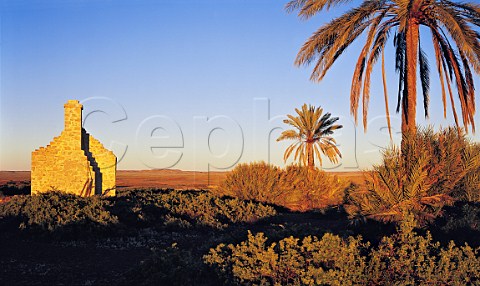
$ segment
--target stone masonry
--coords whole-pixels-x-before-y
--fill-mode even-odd
[[[116,165],[117,161],[116,156],[82,128],[82,112],[83,106],[76,100],[70,100],[64,105],[65,117],[65,126],[60,136],[54,138],[52,142],[45,147],[41,147],[32,153],[31,170],[31,193],[34,194],[46,192],[52,190],[57,190],[82,196],[102,195],[115,196],[116,181]]]

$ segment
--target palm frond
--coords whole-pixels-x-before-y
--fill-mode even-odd
[[[388,99],[387,84],[386,80],[385,63],[384,49],[382,49],[382,80],[384,92],[384,97],[386,114],[387,124],[389,132],[390,140],[391,141],[393,140],[392,137],[391,123],[390,116]]]
[[[400,109],[403,90],[405,79],[405,64],[406,55],[405,57],[406,49],[406,41],[404,32],[400,32],[395,35],[394,42],[396,48],[395,53],[396,57],[395,68],[399,76],[398,90],[397,99],[397,103],[396,112],[399,113]]]
[[[317,63],[314,68],[311,76],[312,80],[320,80],[335,60],[350,44],[357,37],[368,27],[371,21],[369,18],[380,8],[379,1],[364,1],[359,7],[351,10],[345,14],[333,20],[315,32],[305,43],[300,50],[295,61],[295,65],[303,65],[308,64],[314,60],[318,59]]]
[[[430,69],[427,57],[420,45],[420,42],[419,44],[419,58],[420,76],[422,89],[425,117],[427,118],[429,117],[428,110],[429,100],[430,78]]]
[[[443,115],[445,119],[446,117],[447,107],[446,96],[443,67],[443,59],[441,54],[439,45],[438,43],[432,35],[432,37],[435,54],[436,63],[437,69],[439,76],[442,94],[443,111]],[[435,29],[434,27],[430,27],[431,29]]]
[[[288,2],[285,8],[288,13],[292,12],[299,9],[298,16],[304,19],[308,19],[325,8],[327,10],[339,4],[343,3],[347,3],[352,0],[295,0]]]
[[[461,17],[455,8],[450,5],[435,5],[434,11],[438,15],[438,19],[446,28],[460,50],[465,54],[469,61],[473,66],[477,73],[480,73],[480,43],[478,42],[477,33],[466,23],[465,18]]]
[[[299,140],[301,137],[299,133],[294,130],[287,130],[282,132],[279,138],[277,138],[277,141],[286,140]]]
[[[370,93],[371,74],[374,66],[381,52],[384,48],[384,46],[389,36],[389,28],[392,26],[388,24],[389,25],[385,25],[385,31],[381,33],[378,33],[376,38],[371,52],[368,59],[366,66],[365,77],[364,81],[363,100],[362,104],[363,106],[363,121],[364,131],[368,130],[367,129],[367,120],[368,108]]]

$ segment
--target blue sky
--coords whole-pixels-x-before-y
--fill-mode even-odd
[[[54,0],[36,1],[2,0],[1,7],[0,170],[30,170],[30,152],[47,144],[63,130],[63,105],[69,98],[84,101],[85,128],[115,152],[119,160],[118,169],[174,168],[188,170],[222,170],[230,168],[237,163],[265,160],[283,167],[283,153],[289,142],[275,142],[282,129],[270,131],[273,127],[284,127],[280,118],[306,103],[318,106],[338,117],[344,128],[335,135],[343,155],[340,165],[325,164],[326,168],[344,171],[367,168],[380,160],[380,150],[390,144],[385,130],[384,107],[379,65],[374,69],[369,117],[369,130],[364,134],[362,125],[355,128],[349,109],[349,89],[354,66],[363,39],[355,42],[338,61],[320,84],[309,82],[310,67],[294,67],[295,56],[304,41],[321,25],[348,7],[337,8],[305,22],[283,10],[287,1],[250,0],[160,1],[140,0],[136,1]],[[437,75],[432,71],[431,118],[426,122],[418,109],[418,123],[424,125],[447,126],[453,123],[450,109],[446,121],[442,117]],[[391,111],[395,109],[396,78],[390,49],[386,57]],[[400,116],[394,115],[392,121],[397,132],[400,128]],[[430,54],[429,41],[422,41]],[[478,133],[471,139],[479,141]],[[474,82],[479,86],[478,75]]]

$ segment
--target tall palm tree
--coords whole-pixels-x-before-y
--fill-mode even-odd
[[[310,79],[320,81],[332,65],[351,43],[366,31],[366,41],[360,53],[353,75],[350,98],[351,104],[351,111],[356,121],[360,98],[363,106],[363,124],[366,131],[367,114],[370,92],[370,79],[373,66],[381,56],[382,74],[387,121],[390,130],[387,89],[386,88],[385,63],[384,52],[386,43],[394,30],[393,43],[395,47],[395,58],[396,70],[399,75],[397,103],[396,111],[402,110],[402,133],[416,132],[417,66],[419,69],[425,114],[428,118],[429,90],[429,63],[420,43],[420,26],[426,27],[430,32],[433,44],[436,63],[442,89],[443,113],[446,119],[447,99],[445,86],[447,86],[452,111],[457,128],[459,124],[452,93],[452,80],[456,83],[462,113],[463,125],[468,133],[469,124],[475,132],[474,116],[475,110],[474,85],[471,68],[480,75],[480,34],[473,29],[480,27],[480,5],[471,3],[460,3],[444,0],[374,0],[362,2],[358,7],[352,9],[318,29],[304,44],[300,50],[295,61],[296,65],[307,65],[316,60]],[[290,12],[297,10],[299,17],[307,19],[325,9],[352,1],[348,0],[293,0],[287,4],[286,9]]]
[[[284,119],[284,123],[293,126],[296,130],[289,130],[283,131],[277,141],[288,139],[297,141],[287,148],[284,154],[285,162],[295,150],[294,160],[299,160],[301,164],[308,166],[311,170],[315,166],[314,157],[316,154],[321,166],[322,162],[321,154],[325,154],[332,163],[337,163],[339,156],[341,159],[341,154],[336,145],[336,140],[328,135],[333,134],[334,130],[342,128],[342,125],[333,125],[340,118],[336,117],[331,118],[331,114],[327,113],[322,116],[323,110],[321,107],[315,108],[315,106],[304,104],[301,110],[294,109],[299,116],[287,115],[288,119]]]

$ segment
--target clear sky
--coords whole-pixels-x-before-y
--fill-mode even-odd
[[[0,4],[1,21],[0,170],[30,170],[30,152],[48,143],[63,130],[63,104],[69,99],[77,99],[84,103],[85,129],[114,151],[119,159],[118,169],[173,168],[187,170],[229,169],[237,163],[264,160],[283,167],[283,152],[290,142],[275,142],[284,126],[280,119],[286,114],[291,114],[304,103],[316,105],[338,117],[345,127],[335,135],[343,155],[340,165],[324,164],[324,167],[341,171],[364,169],[379,161],[381,149],[389,145],[388,135],[385,130],[384,105],[379,65],[374,69],[368,131],[364,134],[362,125],[355,128],[349,109],[349,94],[351,78],[362,40],[355,42],[338,61],[320,84],[309,82],[311,67],[296,68],[293,64],[296,54],[304,41],[321,25],[348,7],[337,8],[306,21],[284,11],[285,1],[263,0],[159,0],[114,1],[82,0],[45,0],[41,1],[3,0]],[[425,121],[418,105],[418,124],[423,125],[445,126],[453,124],[451,110],[443,120],[438,77],[431,59],[432,78],[430,119]],[[391,44],[386,56],[391,112],[395,109],[397,76],[394,71]],[[400,115],[393,114],[392,121],[395,132],[400,130]],[[429,37],[426,33],[425,48],[431,55]],[[475,75],[475,86],[480,86],[479,78]],[[471,138],[480,142],[478,133]],[[480,127],[478,113],[474,119]]]

